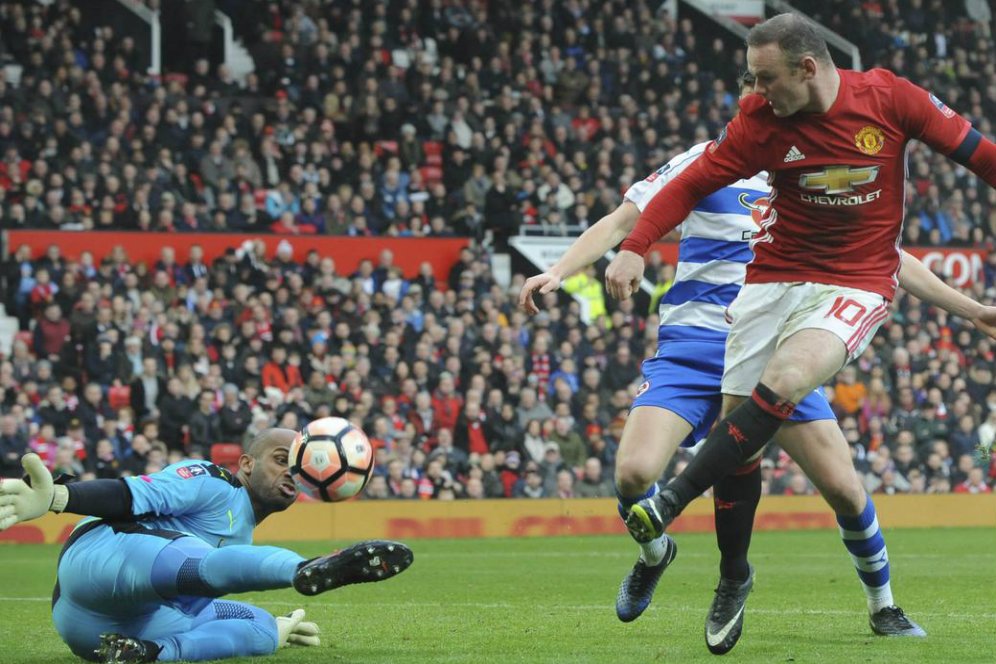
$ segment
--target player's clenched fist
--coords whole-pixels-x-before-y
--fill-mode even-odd
[[[990,306],[984,306],[977,317],[972,320],[973,325],[980,331],[987,335],[991,338],[996,339],[996,307]]]
[[[609,295],[619,300],[624,300],[630,297],[638,288],[643,276],[645,264],[643,257],[634,252],[622,250],[617,253],[606,270],[605,274],[606,290]]]
[[[520,292],[518,302],[519,307],[525,312],[530,315],[538,314],[539,310],[533,299],[533,294],[538,292],[541,296],[561,288],[561,277],[555,273],[548,271],[532,277],[525,282]]]
[[[41,516],[51,509],[58,511],[65,507],[68,491],[65,486],[55,486],[51,475],[37,455],[30,452],[22,457],[22,465],[30,479],[30,485],[25,481],[14,479],[0,479],[0,532],[20,522],[31,520]]]

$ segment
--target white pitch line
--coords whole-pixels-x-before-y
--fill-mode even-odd
[[[507,603],[458,602],[334,602],[329,605],[332,609],[381,608],[397,609],[402,608],[460,608],[490,610],[522,610],[522,605]],[[754,614],[775,615],[847,616],[861,615],[859,611],[812,609],[783,609],[751,608],[750,612]],[[996,619],[996,613],[953,613],[916,611],[917,616],[966,620],[983,620]],[[610,604],[562,605],[533,605],[533,607],[546,610],[581,611],[608,611],[612,608]],[[665,612],[701,613],[702,607],[694,606],[666,606],[648,608],[648,612]],[[293,602],[268,600],[262,597],[257,598],[253,597],[249,602],[261,605],[298,607],[311,603],[304,600]],[[50,602],[52,597],[0,597],[0,602],[9,601],[34,602]]]
[[[639,554],[636,549],[627,552],[581,551],[576,550],[560,552],[552,551],[489,552],[485,553],[467,552],[451,552],[445,553],[417,552],[421,558],[443,559],[520,558],[586,558],[629,559]],[[910,553],[909,558],[932,560],[973,559],[996,560],[994,553],[966,553],[946,554]],[[790,553],[792,559],[821,560],[848,559],[848,552],[842,547],[839,551],[834,553]],[[719,554],[712,552],[682,552],[681,559],[717,559]],[[772,553],[751,553],[751,560],[763,560],[776,558],[783,561],[786,554]],[[3,559],[6,563],[38,563],[38,558],[24,559]],[[902,560],[904,555],[900,551],[890,557],[890,561]]]
[[[364,607],[385,608],[459,608],[493,610],[521,610],[522,606],[517,604],[503,603],[453,602],[420,602],[394,603],[380,602],[346,603],[334,602],[328,605],[332,608],[360,608]],[[795,615],[804,614],[816,616],[841,616],[864,615],[859,611],[808,609],[777,609],[751,608],[749,612],[770,615]],[[915,615],[944,618],[973,620],[984,619],[996,619],[996,613],[954,613],[917,611]],[[611,604],[600,605],[542,605],[532,604],[533,607],[546,610],[585,611],[612,611]],[[649,612],[689,612],[697,614],[703,612],[703,607],[693,606],[669,606],[647,608]],[[300,606],[303,602],[271,601],[259,597],[258,603],[262,605],[287,606]]]

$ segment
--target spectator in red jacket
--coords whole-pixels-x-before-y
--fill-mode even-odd
[[[32,312],[37,316],[41,316],[42,312],[46,310],[48,305],[55,303],[55,297],[59,289],[57,285],[52,282],[50,274],[47,269],[38,269],[35,274],[36,283],[30,292],[29,297]]]
[[[303,386],[303,380],[297,365],[288,361],[286,348],[278,345],[271,350],[271,360],[264,365],[261,375],[264,387],[275,387],[286,393],[295,387]]]
[[[978,494],[987,494],[992,493],[992,488],[986,484],[982,467],[974,467],[969,471],[967,480],[955,486],[953,490],[954,493]]]
[[[276,234],[299,235],[314,235],[317,231],[315,226],[309,223],[298,223],[293,212],[289,211],[284,211],[276,221],[270,225],[270,231]]]
[[[45,465],[50,469],[54,467],[56,453],[58,446],[55,429],[53,425],[49,423],[43,423],[40,427],[38,433],[29,440],[28,446],[30,451],[36,453],[42,460]]]
[[[49,304],[45,309],[44,316],[39,320],[34,333],[34,351],[40,357],[47,357],[53,361],[58,361],[64,345],[68,341],[70,332],[70,323],[63,317],[61,309],[55,304]]]
[[[438,386],[433,396],[432,405],[435,416],[435,426],[454,430],[463,405],[463,398],[456,392],[455,381],[451,373],[444,372],[440,374]]]
[[[489,442],[487,438],[487,430],[485,426],[487,418],[486,414],[482,411],[479,403],[475,401],[470,401],[465,404],[463,411],[458,418],[456,426],[453,432],[454,446],[468,454],[477,454],[482,455],[489,453]]]

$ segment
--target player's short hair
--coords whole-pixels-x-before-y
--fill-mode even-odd
[[[825,40],[820,36],[812,22],[799,14],[791,13],[782,13],[754,26],[747,35],[746,42],[749,47],[758,47],[776,43],[790,65],[795,67],[807,54],[819,61],[832,64],[832,60]]]

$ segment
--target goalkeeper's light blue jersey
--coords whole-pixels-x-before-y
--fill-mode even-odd
[[[188,460],[171,465],[156,473],[125,478],[133,499],[132,510],[137,523],[151,530],[171,530],[195,536],[213,547],[235,544],[251,544],[255,518],[248,492],[228,470],[202,460]],[[95,520],[87,517],[80,525]]]

